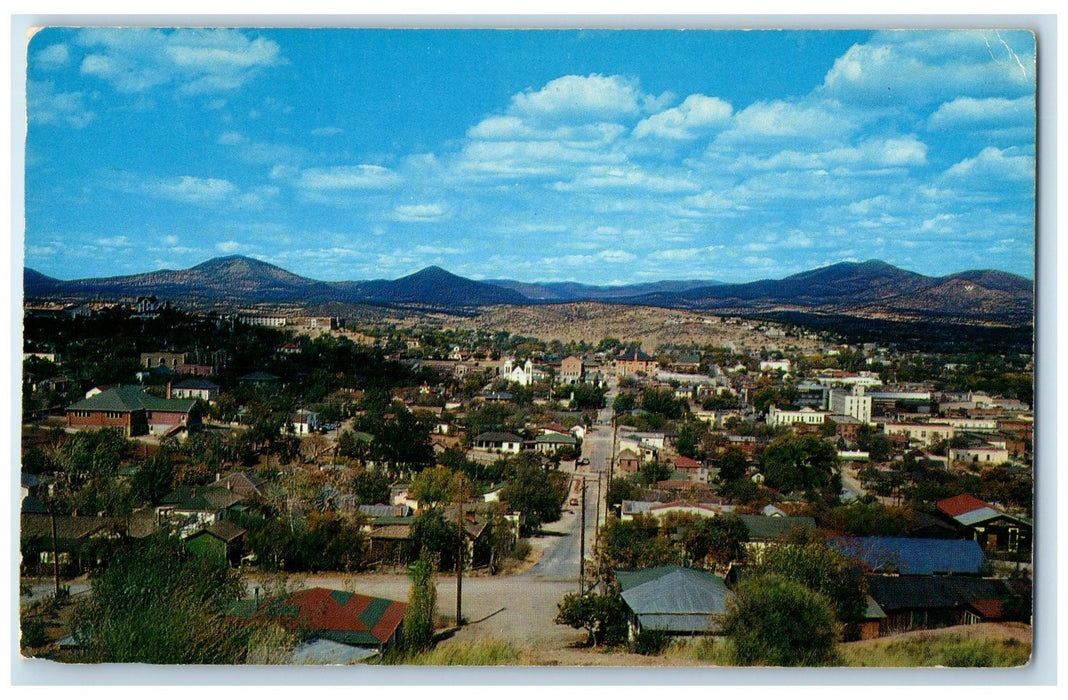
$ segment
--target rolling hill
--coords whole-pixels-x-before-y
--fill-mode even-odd
[[[503,305],[526,305],[591,301],[739,314],[791,311],[901,320],[943,320],[961,323],[1024,325],[1034,322],[1034,285],[1031,280],[996,270],[968,271],[942,277],[928,277],[875,260],[857,263],[844,262],[782,278],[735,284],[698,281],[670,281],[606,287],[573,283],[526,283],[509,280],[475,281],[433,266],[395,280],[327,282],[301,277],[271,264],[242,256],[229,256],[210,260],[185,270],[165,270],[126,276],[65,281],[54,279],[29,268],[24,269],[25,297],[89,298],[155,296],[171,300],[196,299],[224,305],[228,302],[282,302],[306,305],[332,303],[427,306],[444,310]]]

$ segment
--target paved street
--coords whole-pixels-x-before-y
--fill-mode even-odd
[[[458,642],[490,638],[511,640],[530,649],[559,650],[584,639],[584,633],[552,623],[559,601],[566,593],[578,590],[581,519],[578,506],[566,506],[562,519],[545,527],[548,534],[530,539],[532,547],[540,552],[539,562],[522,573],[514,575],[465,577],[463,581],[462,615],[471,623],[454,636]],[[602,481],[600,495],[603,500],[612,445],[611,409],[604,409],[599,414],[600,424],[595,425],[584,440],[582,456],[590,460],[589,464],[578,468],[569,499],[577,495],[583,473],[587,475],[586,530],[586,555],[592,557],[595,538],[595,523],[599,513],[603,519],[603,507],[598,508],[598,478]],[[407,600],[410,583],[405,575],[368,574],[356,576],[325,575],[304,577],[300,582],[309,586],[319,585],[401,600]],[[443,575],[437,578],[438,612],[446,618],[455,615],[455,576]],[[613,385],[610,398],[616,393]]]

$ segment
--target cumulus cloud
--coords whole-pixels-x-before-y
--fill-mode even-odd
[[[681,105],[655,114],[639,122],[632,132],[636,138],[652,136],[669,139],[691,140],[713,129],[723,127],[729,123],[733,110],[730,104],[718,98],[695,94],[689,96]]]
[[[215,245],[215,249],[219,252],[230,254],[236,253],[246,247],[237,241],[230,240],[220,242]]]
[[[353,166],[337,166],[305,169],[300,174],[296,184],[300,188],[308,190],[345,190],[382,189],[397,186],[401,181],[399,175],[387,168],[375,165],[362,164]]]
[[[1003,128],[1008,125],[1033,125],[1036,118],[1034,96],[1025,96],[1014,99],[996,97],[979,99],[970,97],[960,97],[940,105],[928,120],[928,127],[935,130],[945,130],[966,127],[992,127]]]
[[[217,142],[222,145],[238,145],[247,142],[248,139],[239,132],[233,131],[222,132],[218,138]]]
[[[191,176],[179,176],[172,178],[162,178],[146,182],[142,187],[145,192],[154,196],[178,202],[193,204],[209,204],[218,203],[232,198],[238,191],[237,187],[227,179],[203,178]]]
[[[266,67],[279,64],[282,60],[278,43],[263,37],[251,37],[241,31],[230,29],[156,29],[128,28],[91,28],[80,30],[75,41],[87,51],[79,66],[83,75],[93,76],[109,83],[120,92],[135,93],[162,86],[175,86],[181,93],[190,94],[231,91],[241,87]]]
[[[67,45],[63,43],[49,45],[42,49],[35,54],[33,58],[33,66],[45,70],[54,70],[66,66],[70,60],[70,53]]]
[[[850,102],[871,105],[941,102],[962,94],[974,97],[993,96],[1017,96],[1033,92],[1035,76],[1035,51],[1033,35],[1029,32],[975,31],[942,32],[880,32],[869,43],[855,45],[836,61],[825,77],[822,92]]]
[[[967,179],[1029,181],[1035,178],[1035,161],[1032,155],[1016,153],[1014,149],[999,149],[992,147],[986,147],[975,157],[965,159],[951,166],[946,172],[947,177],[958,179]]]
[[[593,74],[587,76],[569,75],[554,79],[538,90],[529,89],[514,96],[509,110],[523,117],[533,117],[540,120],[578,119],[591,120],[621,118],[655,108],[658,103],[657,98],[641,92],[636,80],[616,75],[608,76]]]
[[[794,102],[782,100],[757,102],[745,108],[736,115],[731,129],[721,135],[721,139],[731,141],[760,140],[770,139],[811,140],[815,141],[838,140],[855,132],[858,127],[847,112],[829,103],[816,101]]]
[[[63,92],[57,91],[54,83],[50,81],[27,81],[27,113],[29,121],[33,123],[60,126],[69,126],[80,129],[88,125],[95,118],[96,114],[85,105],[85,94],[79,91]]]
[[[399,221],[416,222],[436,221],[444,218],[447,214],[447,210],[442,204],[433,204],[401,205],[394,208],[394,218]]]
[[[635,165],[621,166],[598,166],[587,168],[571,181],[554,183],[553,188],[562,191],[575,191],[613,189],[634,189],[659,193],[693,192],[699,189],[697,184],[682,173],[673,173],[666,175],[652,174]]]

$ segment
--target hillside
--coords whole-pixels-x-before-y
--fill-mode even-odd
[[[1018,326],[1033,323],[1034,285],[1030,280],[994,270],[969,271],[938,278],[928,277],[875,260],[859,263],[840,263],[786,277],[739,284],[676,280],[617,286],[596,286],[572,282],[552,283],[525,283],[508,280],[474,281],[433,266],[395,280],[324,282],[298,276],[277,266],[239,255],[212,259],[186,270],[163,270],[141,274],[67,281],[57,280],[27,268],[24,273],[25,297],[102,298],[126,298],[151,295],[176,301],[194,300],[225,308],[231,304],[282,303],[320,307],[331,304],[358,304],[412,306],[464,313],[485,306],[600,302],[735,315],[800,312],[895,320],[916,320],[997,326]]]

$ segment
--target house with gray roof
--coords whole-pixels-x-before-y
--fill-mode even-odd
[[[482,433],[475,437],[473,441],[474,449],[490,451],[489,450],[512,453],[519,453],[521,449],[523,442],[522,438],[512,433],[500,432],[491,432]]]
[[[968,494],[963,494],[941,500],[936,503],[936,510],[943,520],[957,528],[960,535],[976,541],[986,552],[1028,552],[1031,547],[1033,532],[1033,524],[1031,520],[1017,515],[1012,515],[993,505]]]
[[[674,635],[719,634],[721,621],[733,596],[722,579],[712,573],[679,566],[664,566],[648,569],[615,571],[622,597],[630,612],[630,631],[633,638],[643,630],[655,630]]]

